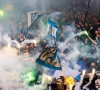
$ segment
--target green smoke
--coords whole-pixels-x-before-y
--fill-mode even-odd
[[[25,82],[29,84],[31,83],[35,83],[34,82],[36,79],[37,71],[31,71],[33,72],[28,72],[24,75],[25,77]]]

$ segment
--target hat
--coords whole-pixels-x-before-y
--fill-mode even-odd
[[[75,78],[79,83],[81,79],[81,75],[80,74],[76,76]]]

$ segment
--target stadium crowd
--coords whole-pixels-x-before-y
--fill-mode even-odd
[[[94,68],[97,70],[100,70],[100,66],[99,68],[100,62],[100,57],[95,54],[98,53],[99,55],[100,49],[99,45],[100,43],[100,16],[99,3],[92,0],[92,1],[90,4],[90,6],[87,17],[86,16],[86,21],[85,23],[85,18],[88,4],[88,0],[69,0],[71,1],[61,2],[63,3],[59,5],[59,3],[55,3],[55,5],[51,6],[50,6],[49,10],[45,13],[41,20],[43,22],[47,22],[47,21],[46,17],[51,13],[56,12],[58,11],[62,13],[60,17],[59,18],[55,18],[55,20],[58,24],[60,30],[59,34],[59,38],[58,41],[61,42],[65,41],[66,37],[67,39],[69,35],[68,35],[70,31],[67,31],[66,26],[70,25],[70,26],[74,24],[74,25],[76,28],[74,32],[76,34],[82,31],[87,30],[88,34],[89,32],[89,37],[88,37],[85,35],[81,35],[74,38],[74,41],[70,41],[69,40],[68,45],[72,45],[69,47],[73,47],[71,46],[75,44],[73,43],[83,43],[85,44],[80,44],[79,49],[81,52],[82,53],[86,52],[88,56],[89,55],[91,55],[94,57],[92,58],[87,58],[87,56],[82,57],[80,56],[79,60],[84,60],[91,71],[93,67]],[[22,13],[18,15],[9,15],[6,19],[2,17],[0,17],[0,30],[2,30],[1,35],[3,35],[6,33],[8,33],[12,40],[16,40],[20,43],[25,40],[28,39],[33,39],[37,37],[38,37],[38,33],[41,33],[41,29],[39,26],[40,23],[38,22],[39,20],[33,23],[30,28],[28,28],[27,23],[27,14],[28,13],[22,12],[26,14],[23,15]],[[40,42],[36,45],[32,43],[28,44],[25,45],[25,48],[21,48],[21,52],[25,53],[29,53],[31,57],[34,54],[36,54],[37,48],[40,53],[47,45],[48,44],[47,39],[48,36],[47,36],[43,38],[40,38]],[[67,54],[70,52],[70,48],[66,48],[63,52],[63,53]],[[1,42],[0,41],[0,46],[2,47],[5,45]]]

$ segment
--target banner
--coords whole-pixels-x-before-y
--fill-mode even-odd
[[[61,67],[59,58],[57,54],[57,48],[55,47],[49,47],[51,48],[47,48],[46,50],[42,52],[40,56],[36,59],[36,62],[42,65],[51,69],[60,70],[61,70]]]

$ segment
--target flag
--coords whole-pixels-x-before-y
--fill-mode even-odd
[[[65,76],[73,77],[73,78],[77,76],[77,75],[81,73],[77,70],[73,69],[71,69],[71,68],[67,66],[64,66],[63,65],[62,70]]]
[[[53,75],[53,77],[57,78],[56,79],[60,78],[60,76],[65,76],[63,72],[64,71],[58,70],[56,70]]]
[[[80,66],[80,72],[82,72],[83,70],[87,70],[85,71],[89,72],[89,68],[84,60],[80,60],[76,63]]]
[[[67,66],[63,66],[62,69],[62,71],[58,71],[57,69],[54,73],[53,77],[58,78],[60,78],[60,76],[72,77],[75,78],[76,76],[80,74],[81,73],[77,70],[71,69],[71,68]]]
[[[68,67],[74,70],[75,68],[76,67],[78,68],[76,69],[80,72],[83,72],[81,71],[86,70],[88,72],[89,72],[89,68],[84,60],[80,60],[75,63],[69,62],[69,63]]]
[[[56,22],[52,21],[49,19],[48,18],[48,23],[50,27],[50,35],[49,33],[50,37],[51,37],[57,40],[58,38],[58,27]]]
[[[57,48],[55,47],[52,47],[48,48],[42,52],[40,56],[36,59],[36,62],[42,65],[51,69],[60,70],[61,70],[60,60],[57,54]]]
[[[32,12],[28,12],[27,16],[28,14],[28,29],[36,19],[38,19],[43,16],[43,13],[42,12],[34,11]]]

